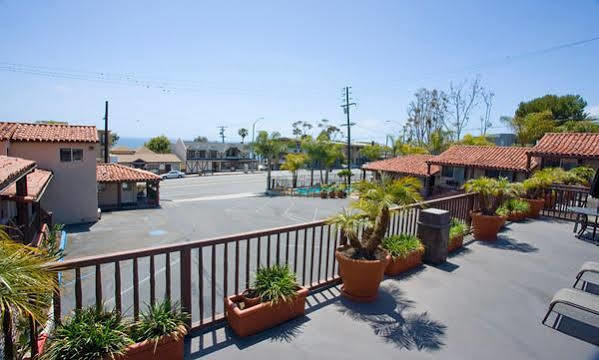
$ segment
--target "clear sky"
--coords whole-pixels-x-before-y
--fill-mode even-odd
[[[497,125],[500,115],[512,115],[519,102],[549,93],[582,95],[588,102],[590,112],[599,113],[599,40],[546,52],[542,50],[599,36],[599,0],[410,1],[176,1],[0,1],[0,121],[62,120],[70,123],[102,125],[104,101],[109,99],[111,127],[122,136],[148,137],[162,134],[189,139],[199,134],[217,140],[219,124],[226,126],[227,141],[237,141],[240,126],[250,129],[254,119],[261,117],[256,130],[275,130],[290,136],[292,122],[299,120],[315,122],[324,117],[339,125],[345,120],[340,106],[342,86],[351,85],[358,106],[353,113],[352,137],[358,140],[385,141],[385,134],[397,134],[406,117],[406,108],[415,91],[422,87],[448,89],[450,81],[459,81],[480,74],[484,86],[496,93],[492,117]],[[473,115],[469,128],[477,128],[481,107]],[[507,129],[494,128],[493,133]]]

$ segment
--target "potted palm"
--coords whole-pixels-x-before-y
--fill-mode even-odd
[[[339,184],[336,189],[336,194],[337,198],[346,198],[347,194],[346,195],[346,190],[347,186],[344,184]]]
[[[320,187],[320,196],[322,199],[326,199],[328,196],[328,192],[329,186],[325,184]]]
[[[455,251],[463,246],[463,240],[464,236],[468,233],[468,227],[466,223],[460,219],[452,218],[450,225],[449,236],[448,248],[448,252],[452,252]]]
[[[471,179],[464,185],[464,189],[468,192],[477,194],[479,202],[479,210],[472,213],[472,226],[475,239],[480,240],[496,240],[498,232],[505,222],[505,217],[497,213],[499,206],[505,201],[515,196],[518,192],[519,187],[512,184],[505,178],[496,179],[484,177],[475,179]]]
[[[332,183],[328,188],[328,197],[332,199],[336,198],[337,192],[337,188],[336,184]]]
[[[336,226],[342,234],[340,247],[336,251],[335,256],[339,264],[339,273],[343,281],[342,294],[346,297],[355,301],[368,302],[376,299],[380,282],[382,280],[385,269],[391,258],[388,252],[380,246],[388,228],[390,218],[389,207],[396,205],[404,205],[416,202],[421,200],[420,192],[421,182],[412,177],[405,177],[394,181],[387,177],[383,177],[380,182],[360,182],[356,184],[356,191],[359,200],[351,204],[354,211],[344,210],[339,214],[330,218],[327,222]]]
[[[530,210],[530,205],[525,201],[521,199],[514,198],[507,201],[503,204],[500,207],[496,212],[501,215],[506,216],[508,221],[517,222],[526,219]]]
[[[251,307],[245,307],[241,295],[235,295],[225,298],[225,310],[228,323],[237,335],[243,337],[252,335],[304,314],[305,310],[305,300],[308,293],[308,289],[297,284],[295,274],[285,265],[274,265],[272,266],[258,269],[252,287],[260,299],[260,303]]]
[[[538,172],[532,177],[526,180],[522,183],[524,190],[524,195],[523,200],[528,203],[529,207],[528,217],[538,218],[541,211],[545,203],[545,198],[546,191],[550,188],[555,178],[546,172]]]
[[[419,266],[422,264],[422,256],[424,252],[424,247],[420,241],[416,236],[405,234],[401,234],[399,235],[393,235],[385,238],[382,243],[382,247],[389,252],[391,259],[385,270],[385,275],[394,276]]]

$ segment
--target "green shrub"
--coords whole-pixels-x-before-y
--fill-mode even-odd
[[[464,235],[468,232],[468,228],[467,224],[463,221],[459,219],[455,218],[452,218],[450,225],[450,229],[449,234],[450,240],[460,236],[460,235]]]
[[[527,202],[520,199],[510,199],[502,204],[502,205],[498,210],[498,214],[503,216],[507,216],[511,214],[519,214],[528,213],[530,206]]]
[[[123,354],[127,346],[133,343],[128,333],[128,327],[122,320],[121,314],[115,311],[108,312],[103,309],[98,310],[94,307],[76,311],[73,317],[57,327],[49,338],[41,359],[46,360],[64,359],[71,360],[87,360],[108,359]]]
[[[263,302],[267,302],[276,303],[280,301],[285,301],[295,296],[298,287],[295,274],[291,271],[287,265],[272,265],[274,266],[257,269],[256,278],[252,287],[257,293]]]
[[[420,241],[416,236],[404,234],[390,236],[385,238],[382,243],[382,247],[388,251],[393,258],[404,258],[417,251],[424,251],[424,247]]]
[[[130,327],[130,331],[131,337],[134,342],[140,342],[148,340],[157,344],[159,339],[164,336],[170,335],[178,339],[184,336],[187,332],[185,324],[189,318],[188,314],[182,311],[178,302],[172,303],[169,299],[156,303],[152,306],[148,306],[146,313],[142,313],[141,318]]]

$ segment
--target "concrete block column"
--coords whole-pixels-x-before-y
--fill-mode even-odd
[[[441,263],[446,261],[448,252],[448,246],[450,222],[449,212],[445,210],[432,208],[425,209],[420,212],[418,224],[418,236],[425,247],[425,253],[423,257],[423,261],[435,264]]]

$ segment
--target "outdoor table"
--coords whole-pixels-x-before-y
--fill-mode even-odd
[[[590,225],[593,229],[593,241],[595,241],[596,232],[598,225],[599,209],[595,208],[577,207],[569,207],[568,210],[577,215],[577,216],[573,232],[576,233],[576,237],[580,238]],[[589,217],[594,217],[594,221],[590,222]],[[579,223],[580,225],[580,229],[581,230],[577,231]],[[598,246],[599,243],[595,242]]]

